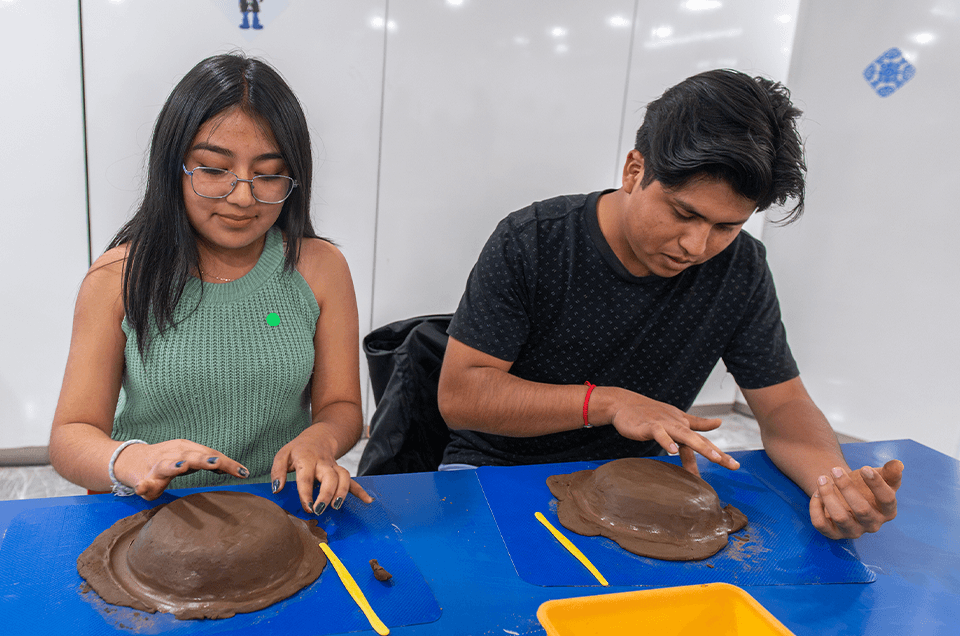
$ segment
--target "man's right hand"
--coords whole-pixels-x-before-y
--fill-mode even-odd
[[[611,422],[623,437],[640,441],[654,440],[670,454],[680,454],[683,466],[691,473],[699,475],[693,450],[710,461],[732,470],[739,468],[739,463],[698,432],[714,430],[721,425],[722,420],[703,418],[686,413],[675,407],[626,390],[609,387],[597,387],[591,400],[591,413],[596,400],[596,407],[613,413]]]

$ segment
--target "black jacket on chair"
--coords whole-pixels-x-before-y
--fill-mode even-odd
[[[367,360],[376,407],[370,422],[370,437],[359,461],[358,475],[371,475],[435,471],[441,462],[444,450],[450,439],[449,431],[438,410],[437,392],[440,369],[448,338],[446,331],[453,314],[421,316],[388,324],[373,331],[363,339],[363,349]]]

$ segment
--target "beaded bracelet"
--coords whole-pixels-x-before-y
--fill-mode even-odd
[[[109,461],[108,468],[108,473],[112,483],[112,491],[115,496],[130,496],[135,494],[135,488],[125,485],[118,480],[115,474],[115,463],[120,453],[129,446],[135,444],[148,444],[144,440],[133,439],[124,442],[115,449]]]
[[[584,428],[592,428],[593,425],[589,423],[588,414],[588,410],[590,397],[592,392],[597,386],[587,381],[584,384],[588,387],[584,401],[583,408],[583,416]]]

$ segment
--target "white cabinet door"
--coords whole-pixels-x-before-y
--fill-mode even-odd
[[[46,445],[66,361],[76,291],[89,264],[83,142],[79,16],[75,0],[0,0],[0,53],[5,60],[0,105],[2,128],[0,135],[0,224],[0,296],[3,308],[0,312],[0,449]]]
[[[956,420],[960,405],[960,294],[960,254],[955,243],[960,231],[955,182],[960,173],[957,62],[960,57],[960,10],[955,3],[880,3],[810,2],[802,5],[790,75],[794,95],[806,113],[804,123],[809,171],[806,216],[792,227],[766,230],[766,240],[784,311],[788,334],[805,383],[836,429],[869,440],[910,438],[957,457],[960,447],[960,428]]]

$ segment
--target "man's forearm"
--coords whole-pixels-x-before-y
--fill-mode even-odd
[[[816,490],[818,476],[829,475],[834,467],[848,468],[835,434],[822,412],[811,400],[797,399],[785,403],[770,412],[758,416],[764,448],[775,465],[810,496]]]
[[[472,430],[506,436],[529,437],[577,429],[583,426],[582,409],[587,387],[572,385],[554,385],[527,381],[500,370],[488,367],[473,367],[457,373],[455,378],[448,374],[441,374],[438,398],[441,414],[450,428]]]

